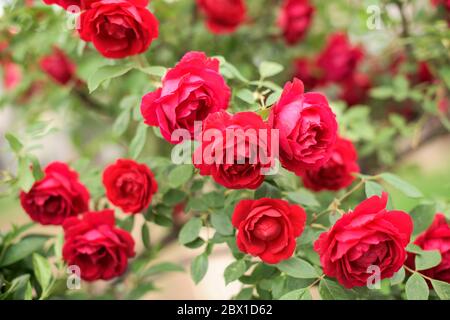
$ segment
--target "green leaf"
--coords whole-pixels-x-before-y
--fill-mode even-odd
[[[434,267],[440,264],[442,260],[441,253],[437,250],[426,250],[428,251],[423,251],[419,254],[416,255],[415,260],[415,264],[416,270],[426,270]]]
[[[287,260],[285,260],[277,264],[276,267],[281,271],[292,277],[297,278],[316,278],[319,276],[313,266],[306,261],[296,257],[294,257]]]
[[[282,91],[276,91],[272,93],[267,97],[267,98],[265,102],[266,106],[270,106],[276,103],[279,99],[281,95]]]
[[[6,291],[7,292],[0,293],[0,300],[2,300],[10,298],[10,296],[14,294],[29,283],[30,275],[28,274],[24,274],[12,280],[10,285]]]
[[[51,266],[48,260],[48,259],[45,258],[38,254],[34,253],[33,256],[33,267],[36,278],[41,286],[42,290],[41,298],[45,298],[50,285],[51,280],[52,276]]]
[[[301,189],[299,190],[294,192],[290,192],[286,193],[287,198],[292,201],[298,204],[304,205],[310,207],[316,207],[320,206],[320,204],[313,193],[305,189]]]
[[[352,299],[352,294],[347,290],[341,286],[337,283],[326,279],[322,279],[320,282],[319,287],[319,292],[322,299],[323,300],[347,300]]]
[[[234,230],[233,226],[231,222],[231,219],[227,214],[223,213],[212,213],[210,217],[212,226],[214,227],[219,234],[224,235],[232,235]]]
[[[387,99],[393,96],[394,93],[392,88],[390,87],[378,87],[370,90],[370,96],[376,99]]]
[[[32,169],[32,163],[28,158],[22,157],[20,159],[19,157],[18,179],[18,183],[21,189],[25,192],[29,192],[33,185],[35,181],[35,180]]]
[[[239,90],[236,94],[237,97],[246,102],[249,104],[253,104],[255,102],[255,98],[253,92],[248,89],[244,89],[246,88]]]
[[[187,194],[184,192],[178,189],[171,189],[163,195],[163,202],[165,205],[172,206],[179,204],[187,198]]]
[[[183,272],[184,270],[182,267],[176,264],[169,262],[163,262],[158,264],[157,264],[150,267],[145,271],[143,272],[143,276],[145,277],[167,272]]]
[[[410,300],[428,300],[429,294],[429,289],[427,284],[423,277],[418,274],[419,273],[414,273],[408,280],[405,287],[407,299]]]
[[[259,72],[261,76],[261,78],[267,78],[275,75],[283,71],[284,67],[280,64],[273,62],[267,61],[265,61],[260,64],[259,68]]]
[[[396,175],[395,175],[391,173],[383,173],[379,176],[386,182],[405,194],[407,196],[413,198],[419,198],[423,197],[423,194],[415,187],[409,183],[405,181]]]
[[[146,141],[147,133],[147,125],[143,123],[140,123],[136,131],[136,133],[130,144],[129,153],[131,157],[131,158],[136,159],[138,158],[144,147]]]
[[[149,249],[151,247],[150,240],[150,234],[148,226],[146,222],[144,222],[141,229],[141,235],[143,243],[145,247],[145,248]]]
[[[169,173],[168,177],[168,181],[169,185],[173,188],[177,188],[186,183],[193,175],[193,166],[191,165],[178,165]]]
[[[23,145],[17,137],[10,133],[6,133],[5,136],[6,140],[7,140],[10,147],[13,151],[17,154],[21,152],[23,148]]]
[[[266,182],[264,182],[255,192],[254,198],[256,199],[265,198],[281,198],[282,195],[279,189],[280,188],[275,187],[272,185]]]
[[[300,289],[289,292],[280,297],[279,300],[312,300],[312,298],[309,288],[302,288],[304,289]]]
[[[224,272],[225,284],[227,285],[232,282],[240,278],[246,272],[247,268],[246,262],[243,260],[238,260],[231,263],[231,264],[227,266]]]
[[[120,228],[129,232],[131,232],[134,226],[134,221],[135,221],[134,217],[136,216],[132,215],[129,215],[129,216],[120,221],[118,221],[118,225]]]
[[[431,282],[434,289],[436,293],[442,301],[443,300],[450,300],[450,284],[449,284],[445,282],[436,280],[432,280]]]
[[[208,267],[208,258],[206,254],[201,254],[194,259],[191,264],[191,276],[195,284],[198,284],[204,277],[207,271]]]
[[[141,71],[149,75],[157,76],[158,77],[162,77],[166,74],[167,70],[167,68],[160,66],[152,66],[148,67],[143,67],[137,68]]]
[[[88,79],[88,88],[90,93],[96,90],[104,81],[124,75],[132,69],[132,67],[128,65],[107,65],[101,67],[94,72]]]
[[[382,186],[379,184],[375,182],[371,181],[366,181],[365,184],[365,189],[366,197],[368,198],[374,196],[374,195],[381,196],[382,192],[384,191]]]
[[[130,111],[131,110],[127,109],[121,112],[115,121],[113,125],[112,131],[114,136],[119,137],[127,130],[130,120],[131,116],[130,115]]]
[[[234,300],[250,300],[252,297],[253,292],[253,288],[251,287],[247,287],[249,288],[244,288],[235,296]]]
[[[150,291],[152,291],[156,289],[153,283],[151,282],[149,283],[139,283],[139,285],[133,288],[130,292],[126,297],[127,300],[137,300],[141,298]]]
[[[436,212],[436,208],[435,204],[421,204],[417,206],[412,210],[411,209],[410,216],[412,217],[414,224],[414,230],[412,234],[417,235],[421,233],[427,229],[432,224]]]
[[[391,285],[397,285],[403,282],[405,278],[405,270],[403,267],[393,275],[390,279],[390,281]]]
[[[6,251],[0,263],[0,267],[8,266],[25,258],[42,248],[48,239],[48,237],[42,236],[29,236],[24,238],[19,242],[10,246]]]
[[[202,221],[201,219],[197,217],[193,217],[184,225],[180,231],[179,236],[178,238],[180,243],[184,245],[195,240],[198,236],[202,226]]]

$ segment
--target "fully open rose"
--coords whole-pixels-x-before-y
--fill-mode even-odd
[[[332,226],[330,230],[321,234],[319,238],[314,244],[314,249],[318,252],[323,270],[327,276],[336,278],[341,284],[347,288],[367,285],[367,280],[372,274],[370,267],[379,267],[381,279],[392,277],[402,266],[406,258],[406,252],[405,248],[410,241],[413,225],[411,217],[406,213],[402,211],[386,209],[388,198],[387,193],[383,193],[381,197],[373,196],[363,201],[353,210],[345,214]]]
[[[259,257],[266,263],[274,264],[289,258],[293,255],[296,245],[296,239],[303,231],[306,219],[306,214],[303,208],[297,205],[290,204],[286,201],[279,199],[262,198],[258,200],[243,200],[238,203],[234,211],[232,218],[233,226],[238,229],[237,240],[237,246],[243,252]]]
[[[65,233],[63,251],[63,259],[70,265],[75,265],[79,267],[81,272],[81,278],[88,281],[92,281],[100,279],[104,280],[108,280],[121,275],[126,271],[128,264],[128,259],[135,255],[134,248],[134,241],[130,234],[124,230],[115,227],[114,210],[104,210],[96,212],[86,212],[81,218],[75,217],[66,220],[63,225]]]
[[[187,129],[193,138],[194,132],[194,122],[203,120],[210,114],[227,108],[229,103],[231,92],[220,73],[219,72],[219,61],[213,58],[209,58],[202,52],[188,52],[174,68],[169,70],[162,81],[162,87],[153,92],[148,93],[142,98],[141,111],[145,121],[148,125],[155,126],[159,126],[162,136],[168,141],[172,143],[178,143],[179,139],[172,139],[172,132],[177,129]]]
[[[89,200],[89,191],[78,181],[78,174],[70,169],[65,163],[57,162],[53,162],[46,167],[44,171],[45,175],[43,179],[35,183],[29,192],[21,192],[20,197],[22,207],[34,221],[38,222],[44,225],[60,225],[69,217],[77,215],[88,210]]]

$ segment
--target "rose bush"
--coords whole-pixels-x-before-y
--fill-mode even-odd
[[[0,299],[154,299],[166,294],[174,298],[186,298],[185,281],[201,282],[208,275],[208,284],[221,289],[207,292],[215,298],[252,299],[449,299],[449,236],[450,199],[447,186],[450,154],[448,146],[449,112],[448,11],[443,1],[385,1],[379,15],[369,13],[366,2],[355,3],[296,0],[271,1],[221,0],[160,1],[134,0],[46,0],[2,3],[0,13],[0,129],[2,133],[0,163]],[[175,291],[159,283],[172,272],[180,272]],[[223,278],[213,282],[208,268],[223,271]],[[82,280],[75,291],[71,284],[74,279]],[[238,281],[240,286],[220,287]],[[203,297],[199,286],[195,297]]]

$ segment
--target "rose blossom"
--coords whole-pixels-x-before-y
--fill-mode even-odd
[[[121,275],[126,271],[128,263],[128,259],[135,255],[134,248],[134,241],[130,234],[126,231],[115,227],[114,210],[104,210],[96,212],[86,212],[81,218],[77,217],[73,217],[66,220],[63,225],[65,233],[65,239],[63,249],[63,257],[68,265],[75,265],[79,267],[81,272],[80,277],[87,281],[92,281],[100,279],[104,280],[108,280]]]
[[[158,22],[154,15],[145,7],[145,1],[137,0],[100,0],[90,5],[90,9],[82,12],[80,19],[80,26],[79,33],[81,38],[85,41],[92,42],[96,49],[104,56],[108,58],[122,58],[142,53],[146,51],[150,45],[153,39],[158,38]]]
[[[246,6],[244,0],[197,0],[197,3],[201,10],[206,15],[207,21],[207,26],[212,33],[221,34],[234,32],[245,19],[246,15]]]
[[[414,243],[424,250],[437,250],[441,253],[442,259],[440,264],[430,269],[419,271],[423,274],[433,279],[444,281],[450,284],[450,227],[444,215],[440,213],[438,213],[430,227],[424,232],[417,237]],[[414,254],[409,253],[407,265],[414,269],[415,269]]]
[[[301,176],[305,187],[315,191],[328,190],[332,190],[336,191],[348,187],[355,180],[353,174],[360,171],[357,162],[357,153],[351,141],[339,137],[334,145],[330,159],[323,165],[320,168],[307,170],[302,171]]]
[[[356,105],[364,102],[368,98],[371,87],[371,83],[370,78],[366,75],[362,73],[354,73],[352,76],[344,81],[341,86],[341,90],[339,98],[347,103],[348,106]]]
[[[9,61],[5,61],[7,62],[0,63],[0,64],[3,68],[3,84],[5,89],[8,90],[13,90],[21,83],[23,76],[21,67],[17,64],[13,62]]]
[[[285,168],[298,174],[304,169],[309,168],[318,168],[324,164],[331,156],[332,148],[336,140],[337,130],[337,122],[325,96],[318,93],[304,93],[303,83],[294,77],[293,82],[288,82],[285,86],[282,94],[279,100],[272,108],[269,118],[269,123],[272,128],[279,129],[280,141],[280,159],[281,163]]]
[[[60,84],[65,85],[75,78],[75,71],[76,67],[74,63],[70,59],[61,49],[55,47],[52,53],[41,58],[40,62],[40,66],[42,70],[48,74],[55,82]]]
[[[141,112],[146,124],[153,126],[159,126],[162,136],[168,141],[172,143],[178,143],[179,141],[171,137],[173,131],[177,129],[187,129],[193,138],[194,132],[194,121],[202,121],[210,114],[227,108],[229,103],[231,92],[225,81],[219,72],[219,61],[213,58],[209,58],[202,52],[188,52],[173,69],[170,69],[162,80],[162,87],[145,95],[142,99],[141,108]]]
[[[158,186],[153,174],[151,170],[144,164],[140,164],[132,160],[124,159],[118,159],[117,161],[106,168],[103,173],[103,184],[106,190],[106,195],[110,202],[121,209],[126,213],[137,213],[141,212],[148,207],[151,201],[153,194],[157,192]]]
[[[235,189],[240,189],[244,188],[255,189],[259,187],[264,180],[264,168],[270,169],[272,163],[270,160],[270,146],[271,136],[270,129],[258,114],[251,112],[240,112],[232,115],[223,110],[209,115],[203,122],[203,131],[200,139],[202,143],[195,152],[194,157],[194,163],[195,167],[200,169],[200,175],[211,175],[216,182],[228,188]],[[214,138],[210,137],[210,133],[214,133]],[[208,157],[212,157],[208,164]]]
[[[386,209],[388,195],[384,192],[381,197],[373,196],[360,203],[354,210],[345,214],[332,226],[330,230],[321,234],[319,238],[314,244],[315,251],[319,254],[324,273],[330,277],[336,277],[339,282],[347,288],[367,285],[368,278],[372,275],[368,267],[377,266],[381,272],[380,279],[392,277],[402,266],[406,258],[406,252],[405,248],[409,242],[413,227],[412,219],[406,212]]]
[[[34,183],[29,192],[21,192],[20,197],[22,207],[34,221],[44,225],[61,225],[67,217],[75,216],[88,210],[89,198],[89,193],[85,186],[80,183],[76,172],[71,170],[65,163],[57,162],[53,162],[46,167],[44,171],[45,175],[43,179]]]
[[[282,5],[278,18],[277,22],[279,27],[282,29],[283,35],[287,43],[291,45],[295,44],[303,38],[308,30],[312,21],[315,9],[310,3],[309,0],[285,0]]]
[[[257,200],[241,200],[235,208],[232,218],[232,223],[234,227],[238,229],[237,238],[237,246],[242,252],[257,256],[266,263],[274,264],[291,257],[295,251],[296,245],[296,238],[300,236],[304,229],[306,218],[306,214],[303,208],[297,205],[291,205],[286,201],[279,199],[262,198]]]

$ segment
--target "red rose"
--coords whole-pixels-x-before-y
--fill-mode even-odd
[[[41,69],[45,72],[56,82],[62,85],[66,85],[70,81],[75,78],[75,71],[76,67],[74,63],[70,59],[61,49],[55,47],[53,50],[53,53],[43,57],[40,61],[40,65]]]
[[[43,179],[34,183],[34,184],[29,192],[21,192],[20,197],[22,207],[27,212],[31,219],[44,225],[61,225],[68,217],[75,216],[88,210],[89,204],[89,193],[85,186],[80,183],[78,179],[78,174],[70,169],[65,163],[53,162],[46,167],[44,171],[45,175]]]
[[[283,35],[285,39],[288,44],[292,45],[296,43],[302,39],[305,35],[312,21],[315,9],[310,3],[309,0],[285,0],[281,8],[278,18],[278,26],[282,29]]]
[[[317,65],[323,70],[325,81],[338,82],[348,79],[354,73],[364,54],[360,47],[352,47],[346,35],[342,33],[337,33],[330,36],[326,47],[319,56],[317,60]]]
[[[123,159],[119,159],[114,163],[106,168],[103,173],[103,184],[106,190],[106,195],[110,202],[127,213],[139,213],[148,207],[151,201],[153,194],[157,192],[158,186],[153,174],[151,170],[144,164],[140,164],[132,160]]]
[[[302,81],[304,85],[307,90],[311,90],[317,86],[321,84],[321,74],[322,74],[321,70],[317,67],[315,63],[307,59],[303,58],[299,58],[294,61],[294,69],[295,71],[294,76]]]
[[[217,34],[231,33],[245,20],[246,14],[246,6],[244,0],[197,0],[198,5],[207,18],[207,25],[210,31]]]
[[[13,90],[21,83],[23,76],[21,67],[17,64],[8,60],[0,65],[3,66],[3,84],[5,89],[8,90]]]
[[[142,53],[146,51],[150,45],[153,39],[158,38],[158,22],[154,15],[142,4],[146,1],[138,0],[101,0],[90,5],[90,9],[82,13],[80,17],[80,37],[85,41],[92,41],[96,49],[104,56],[108,58],[121,58]]]
[[[306,218],[306,214],[303,208],[297,205],[292,205],[285,201],[280,199],[262,198],[258,200],[242,200],[237,204],[232,217],[232,223],[234,227],[238,229],[237,238],[237,246],[242,252],[250,254],[254,256],[258,256],[266,263],[275,264],[292,256],[296,247],[296,238],[300,236],[304,229]]]
[[[128,258],[135,256],[134,247],[134,241],[130,234],[124,230],[115,227],[114,210],[104,210],[96,212],[86,212],[80,220],[78,217],[73,217],[66,220],[63,225],[65,233],[65,240],[63,248],[63,257],[68,265],[75,265],[79,267],[81,272],[80,277],[87,281],[92,281],[100,279],[104,280],[108,280],[121,275],[126,271],[128,263]]]
[[[227,108],[229,103],[231,92],[220,73],[219,72],[219,61],[213,58],[209,58],[202,52],[188,52],[174,68],[169,70],[162,81],[162,87],[153,92],[148,93],[143,97],[141,105],[141,112],[147,124],[153,126],[159,126],[162,135],[167,141],[178,144],[179,140],[171,137],[172,132],[177,129],[187,129],[193,138],[194,132],[194,122],[203,120],[211,113]]]
[[[424,250],[437,250],[441,253],[442,259],[441,263],[439,265],[427,270],[421,270],[420,272],[427,276],[437,280],[441,280],[450,283],[450,227],[443,214],[437,213],[431,226],[424,232],[417,237],[414,243]],[[410,253],[408,257],[407,265],[414,269],[415,269],[415,255]]]
[[[372,274],[370,266],[378,266],[380,273],[380,279],[392,277],[402,266],[406,258],[405,248],[409,242],[413,226],[411,217],[403,211],[390,211],[386,210],[388,195],[384,192],[381,197],[373,196],[360,203],[355,209],[342,216],[328,231],[321,234],[319,238],[314,244],[314,248],[319,254],[324,273],[330,277],[336,277],[339,282],[347,288],[367,285],[367,280]]]
[[[371,83],[370,79],[366,74],[360,73],[355,73],[349,78],[343,81],[341,88],[340,99],[343,100],[350,106],[356,105],[364,102],[368,97],[369,91],[371,87]]]
[[[211,175],[216,182],[228,188],[235,189],[240,189],[244,188],[255,189],[259,187],[264,180],[264,167],[268,171],[273,163],[270,160],[270,129],[258,114],[251,112],[242,112],[231,115],[225,111],[221,111],[210,115],[203,121],[203,129],[201,137],[201,146],[198,147],[194,155],[194,163],[195,167],[200,168],[200,175]]]
[[[82,5],[82,0],[43,0],[44,3],[48,5],[52,5],[55,4],[65,9],[66,10],[71,6],[75,6],[81,9]]]
[[[336,140],[337,130],[337,122],[325,96],[318,93],[304,93],[302,82],[295,78],[292,82],[288,82],[285,86],[280,99],[272,108],[269,118],[269,123],[273,129],[279,129],[280,143],[280,160],[282,165],[289,170],[294,172],[299,175],[302,170],[308,168],[318,168],[324,164],[331,156],[332,148]]]
[[[351,141],[342,138],[338,138],[332,152],[330,159],[323,165],[317,169],[304,170],[301,174],[303,182],[305,187],[315,191],[328,190],[339,190],[348,187],[354,180],[353,173],[359,172],[359,167],[357,163],[357,153]]]

